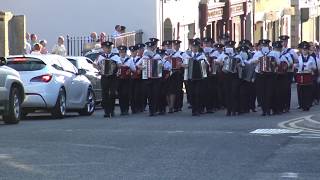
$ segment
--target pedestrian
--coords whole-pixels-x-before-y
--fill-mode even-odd
[[[31,41],[30,39],[30,44],[32,48],[33,48],[36,43],[38,43],[38,38],[36,34],[31,34],[30,37]]]
[[[30,41],[30,34],[27,32],[25,36],[25,54],[30,54],[32,50],[31,45],[29,41]]]
[[[112,36],[113,39],[119,36],[120,36],[121,32],[121,25],[116,25],[114,29],[114,31],[111,36]]]
[[[41,54],[48,54],[48,51],[46,45],[47,45],[47,41],[45,40],[41,40],[40,43],[42,47],[41,50]]]
[[[58,39],[56,46],[55,44],[52,50],[52,54],[58,54],[56,55],[66,56],[67,54],[66,49],[64,45],[64,38],[63,36],[59,36]]]
[[[37,43],[33,45],[35,46],[31,49],[33,49],[31,53],[31,55],[41,55],[41,51],[42,47],[41,44]]]

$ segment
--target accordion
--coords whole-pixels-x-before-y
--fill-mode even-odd
[[[281,62],[280,63],[278,66],[277,71],[280,75],[281,74],[287,73],[287,72],[289,68],[288,64],[286,62],[283,61]]]
[[[209,57],[208,58],[209,65],[207,69],[208,75],[216,75],[218,72],[220,68],[219,64],[216,63],[215,60],[217,58]],[[211,68],[209,71],[209,67]]]
[[[298,85],[312,85],[313,83],[313,77],[312,73],[308,72],[299,72],[301,73],[296,73],[296,81]]]
[[[117,64],[116,62],[110,59],[105,59],[101,69],[102,71],[102,75],[108,76],[112,76],[117,74],[118,69]]]
[[[272,57],[266,56],[262,56],[264,57],[259,58],[260,72],[265,73],[275,72],[276,67],[276,63],[274,58]]]
[[[132,73],[132,79],[141,79],[142,75],[142,70],[137,67],[136,66],[136,71]]]
[[[181,58],[177,57],[178,58],[171,57],[171,62],[173,71],[174,70],[180,70],[182,66],[182,62],[183,60]]]
[[[142,79],[150,79],[161,78],[162,76],[162,69],[161,60],[159,59],[144,59],[142,65],[143,63],[143,68],[144,66],[142,73]]]
[[[223,62],[224,62],[222,69],[223,72],[228,73],[236,73],[237,71],[237,64],[241,61],[237,58],[231,57],[229,56],[227,56],[225,57]]]
[[[238,71],[238,75],[240,80],[241,79],[248,82],[252,82],[254,78],[255,72],[255,65],[253,64],[247,64],[244,66],[239,66]]]
[[[119,69],[119,70],[118,74],[120,79],[130,79],[131,77],[131,72],[130,67],[126,66],[121,66]]]
[[[205,61],[203,60],[196,60],[192,58],[190,58],[188,64],[188,79],[191,80],[200,80],[207,77],[207,65]]]

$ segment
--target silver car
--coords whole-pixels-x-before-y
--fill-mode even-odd
[[[68,56],[70,57],[66,57],[73,65],[79,69],[82,69],[86,71],[86,72],[85,76],[90,80],[94,90],[96,103],[101,103],[102,99],[101,77],[101,76],[99,73],[98,69],[95,68],[92,60],[86,57],[80,56]]]
[[[39,110],[48,110],[56,118],[63,118],[67,111],[75,111],[80,113],[80,115],[91,115],[95,109],[94,91],[91,83],[85,75],[85,70],[79,70],[64,57],[56,55],[22,55],[20,56],[12,56],[8,58],[7,65],[19,72],[24,85],[26,95],[26,99],[22,105],[24,115]]]
[[[19,73],[15,70],[6,66],[6,59],[1,57],[0,60],[0,114],[6,124],[15,124],[19,123],[21,116],[21,105],[25,98],[24,88]]]

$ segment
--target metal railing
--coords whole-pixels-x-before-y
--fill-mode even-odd
[[[102,42],[94,42],[93,39],[88,36],[73,36],[67,35],[66,44],[67,42],[67,55],[70,56],[82,56],[89,50],[93,48],[95,44],[98,44]],[[120,36],[114,38],[110,36],[107,36],[105,40],[110,41],[114,43],[114,47],[117,47],[121,45],[124,45],[128,47],[139,43],[142,43],[142,34],[143,34],[142,30],[137,30],[139,31],[135,31],[121,34]],[[100,37],[97,38],[100,39]]]

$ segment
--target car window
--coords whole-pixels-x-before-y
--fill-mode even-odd
[[[86,57],[92,60],[93,61],[95,61],[98,57],[98,56],[102,54],[101,52],[97,53],[92,53],[85,56]]]
[[[75,59],[67,58],[75,67],[78,67],[77,62]]]
[[[8,58],[7,66],[8,66],[18,71],[35,71],[43,69],[46,65],[42,60],[36,58],[26,57],[15,57],[13,58]]]
[[[81,63],[81,68],[91,72],[98,72],[98,70],[94,67],[93,62],[89,59],[85,58],[87,59],[84,59],[80,61]]]
[[[58,60],[62,66],[62,67],[64,70],[64,71],[76,74],[77,72],[77,71],[74,65],[65,58],[63,57],[59,57]]]

